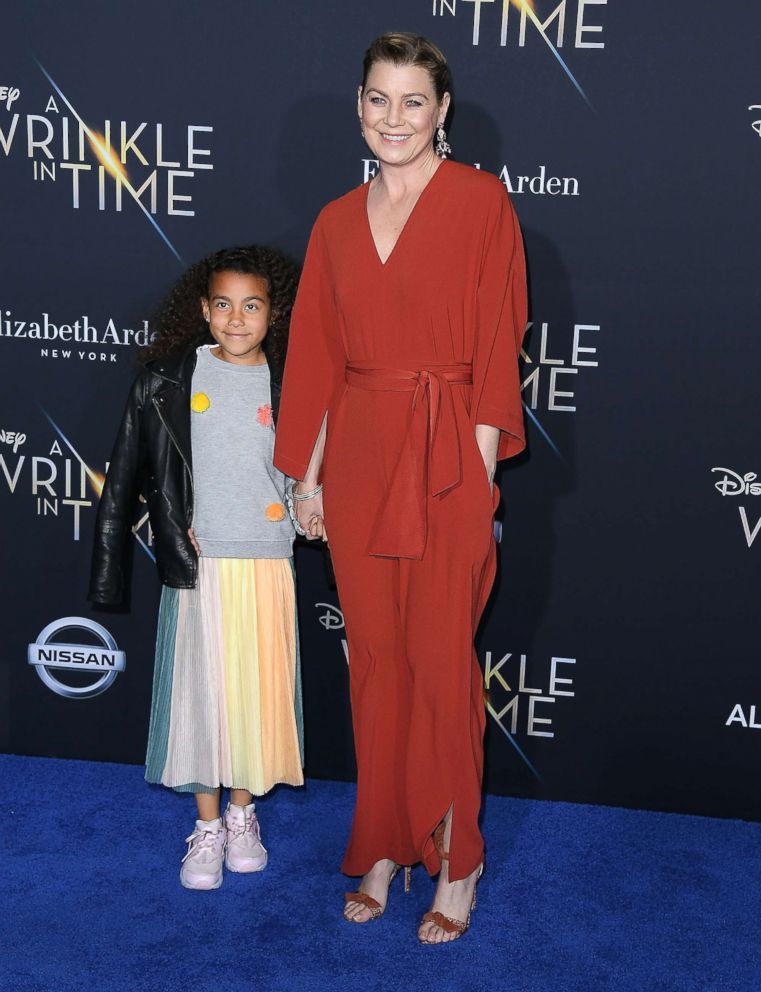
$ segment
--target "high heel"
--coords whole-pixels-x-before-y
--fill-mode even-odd
[[[363,922],[368,922],[379,918],[384,914],[385,910],[374,898],[361,891],[345,893],[345,903],[354,902],[359,903],[367,908],[370,912],[370,918]],[[392,883],[403,867],[404,869],[404,890],[406,894],[410,891],[411,883],[411,866],[404,866],[396,864],[390,876],[388,886],[389,890]],[[351,922],[360,922],[358,921],[348,921]]]
[[[477,908],[477,886],[484,872],[484,862],[479,865],[471,903],[465,922],[454,918],[445,916],[441,912],[431,910],[422,917],[421,924],[432,923],[442,929],[448,934],[453,934],[453,940],[460,939],[468,929],[470,925],[472,912]],[[443,820],[433,833],[433,841],[441,862],[449,860],[449,852],[444,849],[443,839],[445,826]],[[432,942],[419,937],[420,942],[426,944],[445,943],[445,941]]]

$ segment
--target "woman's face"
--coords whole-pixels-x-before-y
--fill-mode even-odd
[[[396,66],[387,62],[375,62],[370,70],[364,90],[360,87],[358,93],[358,113],[364,129],[364,137],[374,156],[383,164],[397,166],[408,164],[422,155],[432,153],[432,143],[435,130],[444,121],[451,96],[446,92],[441,103],[437,102],[432,80],[427,70],[417,66]]]

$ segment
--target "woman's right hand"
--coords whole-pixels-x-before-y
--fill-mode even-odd
[[[303,529],[308,540],[314,540],[321,539],[327,542],[327,535],[324,524],[322,492],[307,500],[294,500],[294,510],[298,523]],[[308,491],[313,487],[305,486],[303,482],[297,482],[294,488],[297,493]]]

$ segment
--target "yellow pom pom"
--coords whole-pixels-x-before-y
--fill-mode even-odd
[[[282,503],[272,503],[266,508],[265,513],[266,518],[271,522],[281,522],[285,517],[285,508]]]
[[[202,413],[207,411],[211,405],[209,397],[204,392],[199,392],[194,394],[191,400],[191,408],[193,412]]]

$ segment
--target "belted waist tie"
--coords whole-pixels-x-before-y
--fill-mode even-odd
[[[471,364],[433,365],[416,371],[377,367],[367,363],[353,363],[346,366],[346,381],[350,386],[366,390],[406,392],[412,393],[408,423],[399,457],[370,536],[368,553],[376,556],[421,559],[425,550],[427,535],[427,496],[441,496],[459,484],[462,477],[460,440],[451,385],[472,385],[472,368]]]

